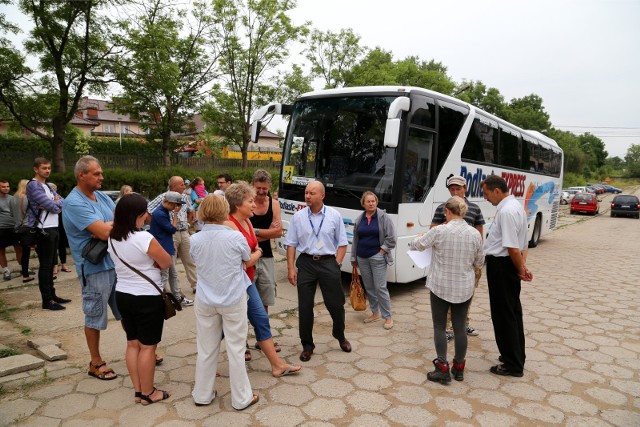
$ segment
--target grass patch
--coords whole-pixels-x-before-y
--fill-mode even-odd
[[[18,355],[21,353],[13,349],[8,348],[6,349],[0,349],[0,358],[4,358],[12,356]]]

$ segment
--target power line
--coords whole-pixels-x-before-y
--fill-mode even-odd
[[[587,126],[567,125],[555,125],[555,127],[562,128],[573,128],[594,129],[610,129],[631,130],[640,130],[640,127],[627,127],[605,126]]]

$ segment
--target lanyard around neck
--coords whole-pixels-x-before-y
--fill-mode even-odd
[[[322,213],[322,219],[319,226],[318,230],[316,233],[312,220],[311,222],[311,217],[312,213],[310,207],[309,210],[308,217],[312,232],[315,235],[316,239],[318,238],[323,225],[324,220],[326,216],[326,206],[323,206]]]

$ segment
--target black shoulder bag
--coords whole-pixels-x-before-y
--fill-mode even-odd
[[[176,311],[182,311],[182,305],[172,293],[168,293],[163,290],[151,279],[146,275],[135,268],[122,259],[117,253],[110,237],[109,239],[113,253],[116,255],[121,262],[137,274],[145,279],[155,287],[161,295],[163,300],[164,306],[164,315],[165,321],[176,315]]]

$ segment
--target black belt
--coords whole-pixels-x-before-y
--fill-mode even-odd
[[[315,261],[329,259],[333,258],[334,259],[335,259],[335,255],[313,255],[305,253],[301,253],[300,256],[308,258],[312,258]]]
[[[188,231],[188,226],[187,228],[177,229],[177,231]]]

